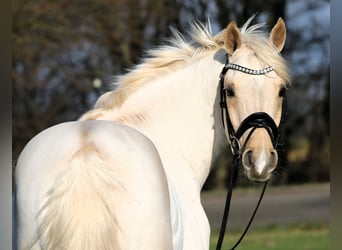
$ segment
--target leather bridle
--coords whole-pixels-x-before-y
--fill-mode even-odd
[[[241,146],[239,141],[241,137],[248,129],[252,128],[253,132],[257,128],[262,128],[266,129],[271,139],[274,148],[277,149],[280,143],[279,139],[280,135],[279,131],[284,121],[284,116],[286,112],[284,112],[284,104],[286,99],[284,94],[283,99],[282,116],[279,127],[276,124],[272,117],[265,112],[256,112],[251,114],[241,122],[239,127],[236,132],[231,121],[227,105],[226,96],[226,90],[224,87],[224,79],[226,72],[227,74],[228,69],[237,70],[247,74],[258,75],[262,75],[267,73],[273,70],[272,66],[259,70],[249,69],[245,67],[238,65],[229,63],[229,57],[230,56],[226,55],[226,62],[224,66],[220,75],[220,104],[222,116],[222,122],[228,138],[229,139],[233,155],[241,154]]]
[[[226,202],[219,236],[216,249],[220,250],[222,245],[228,218],[233,188],[236,180],[241,157],[244,147],[250,138],[254,131],[258,128],[266,129],[272,142],[274,149],[278,150],[280,145],[280,132],[284,122],[286,114],[286,91],[283,95],[282,114],[280,123],[278,127],[272,117],[265,112],[256,112],[251,114],[243,120],[236,131],[235,130],[231,121],[228,109],[226,97],[226,90],[224,87],[224,79],[228,69],[240,71],[247,74],[256,75],[262,75],[274,70],[271,66],[260,70],[254,70],[235,64],[229,63],[229,55],[226,53],[226,61],[220,75],[220,79],[219,83],[220,87],[220,103],[223,126],[227,137],[230,143],[231,150],[233,155],[232,166],[231,171],[229,171],[229,177],[228,190],[226,198]],[[260,204],[266,189],[267,183],[269,182],[265,182],[257,204],[249,221],[244,231],[239,239],[231,249],[235,249],[240,243],[247,232],[252,222]],[[240,139],[245,132],[250,129],[243,146],[241,148]]]

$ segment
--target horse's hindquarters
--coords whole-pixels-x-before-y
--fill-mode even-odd
[[[88,121],[64,123],[48,129],[35,137],[26,147],[19,158],[16,172],[18,224],[18,237],[20,249],[33,242],[34,248],[87,249],[172,249],[172,237],[170,221],[169,194],[165,175],[159,155],[151,141],[143,135],[135,130],[117,123],[101,121]],[[40,233],[42,237],[34,243],[35,238],[39,238]]]

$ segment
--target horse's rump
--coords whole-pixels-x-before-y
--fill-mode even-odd
[[[18,176],[19,180],[26,179],[27,181],[18,181],[22,185],[17,187],[19,195],[18,204],[18,209],[30,207],[31,215],[31,225],[25,225],[21,230],[31,230],[32,239],[23,239],[25,245],[29,247],[48,249],[109,249],[162,248],[171,248],[171,228],[169,218],[169,201],[167,184],[159,156],[152,143],[144,136],[135,130],[112,122],[97,121],[68,123],[53,127],[36,138],[27,147],[23,153],[18,163],[18,170],[24,161],[28,169]],[[60,160],[48,162],[46,157],[29,159],[25,157],[33,151],[39,154],[52,154]],[[39,205],[32,204],[30,194],[33,185],[34,190],[44,189],[37,201]],[[43,179],[33,173],[45,172]],[[152,214],[161,214],[153,219]],[[27,197],[23,196],[28,188]],[[155,235],[159,236],[159,240],[155,239]],[[63,145],[69,150],[64,151]],[[143,228],[149,223],[148,229]]]

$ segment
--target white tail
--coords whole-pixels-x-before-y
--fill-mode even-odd
[[[107,166],[96,146],[92,143],[81,148],[74,154],[64,170],[59,176],[47,195],[47,199],[39,215],[41,223],[39,230],[44,243],[44,249],[106,249],[118,249],[118,233],[120,232],[115,215],[115,194],[118,190],[122,191],[122,187],[119,183],[111,168]]]

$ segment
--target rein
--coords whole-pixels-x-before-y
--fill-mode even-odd
[[[273,119],[265,112],[256,112],[251,114],[243,120],[237,130],[235,131],[230,118],[226,98],[226,89],[224,89],[224,77],[228,70],[228,69],[237,70],[247,74],[258,75],[263,75],[273,70],[272,66],[259,70],[254,70],[238,65],[229,63],[229,57],[226,53],[226,61],[224,66],[220,75],[220,102],[222,122],[226,135],[230,142],[230,147],[233,155],[231,172],[229,170],[229,178],[228,189],[222,221],[218,240],[216,250],[221,250],[229,214],[230,207],[233,189],[237,178],[238,168],[240,163],[241,155],[245,146],[253,133],[258,128],[265,128],[271,139],[274,148],[277,149],[280,145],[280,135],[279,131],[283,123],[286,113],[284,109],[286,102],[286,97],[285,94],[283,98],[282,117],[278,128]],[[255,216],[265,192],[268,182],[268,181],[264,183],[259,199],[250,219],[238,241],[234,245],[231,250],[235,249],[243,239],[247,232]],[[247,136],[245,143],[242,148],[239,140],[244,133],[250,129],[251,129]]]

